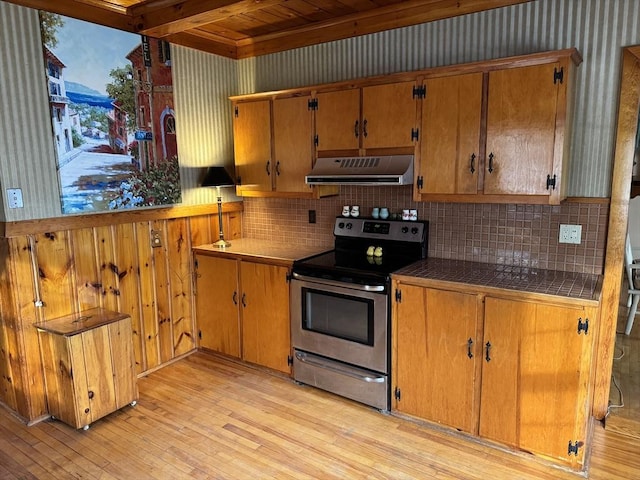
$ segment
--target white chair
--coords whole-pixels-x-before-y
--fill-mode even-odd
[[[629,235],[628,233],[626,237],[625,254],[625,268],[629,287],[628,294],[627,306],[629,310],[625,333],[626,335],[630,335],[631,331],[637,311],[640,298],[640,263],[635,263]]]

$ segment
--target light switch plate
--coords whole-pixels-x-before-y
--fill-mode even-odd
[[[10,188],[12,189],[7,189],[8,205],[9,208],[23,208],[24,206],[23,201],[22,192],[20,188]]]
[[[581,235],[582,225],[569,225],[561,224],[559,231],[559,243],[577,244],[581,244]]]

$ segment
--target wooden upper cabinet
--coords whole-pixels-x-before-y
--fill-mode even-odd
[[[274,158],[275,190],[279,192],[294,192],[311,193],[312,187],[304,183],[304,177],[311,170],[313,163],[313,135],[312,112],[309,107],[310,95],[287,98],[278,98],[273,101]]]
[[[415,81],[405,82],[362,87],[362,122],[361,127],[362,137],[362,147],[366,149],[384,148],[412,147],[416,144],[417,126],[416,119],[417,103],[414,93]]]
[[[411,131],[417,136],[417,104],[414,94],[415,81],[366,86],[327,92],[317,93],[316,130],[318,151],[355,151],[359,149],[374,149],[414,147],[417,142]]]
[[[355,88],[321,93],[316,94],[317,105],[315,114],[317,146],[317,151],[338,150],[357,150],[360,145],[360,88]]]
[[[418,171],[423,183],[420,192],[435,194],[476,194],[478,190],[478,181],[481,168],[481,125],[483,73],[473,73],[469,74],[431,78],[425,80],[426,91],[422,109],[420,153]]]
[[[547,186],[547,178],[559,177],[558,172],[554,167],[554,161],[561,161],[562,157],[556,158],[554,154],[558,115],[558,101],[561,84],[554,74],[562,69],[559,63],[546,64],[493,71],[489,73],[486,152],[484,194],[512,195],[542,195],[549,196],[554,190]],[[560,121],[564,125],[564,117]]]
[[[237,186],[237,190],[240,195],[245,191],[271,191],[273,187],[273,179],[274,167],[271,156],[271,100],[260,100],[249,102],[240,102],[233,105],[233,116],[234,146],[236,173],[241,183]]]
[[[528,451],[560,459],[575,466],[583,463],[589,416],[588,384],[595,327],[596,311],[588,308],[567,307],[487,297],[485,301],[484,345],[482,373],[481,403],[479,435]],[[576,454],[568,446],[574,446],[580,445]]]
[[[558,204],[565,198],[569,164],[569,136],[575,67],[582,61],[575,48],[477,64],[476,72],[452,68],[451,74],[439,71],[434,78],[426,74],[426,97],[422,106],[420,148],[416,168],[415,200],[434,201]]]
[[[452,427],[472,434],[476,434],[479,391],[476,380],[476,367],[482,348],[476,341],[479,319],[477,295],[406,285],[401,285],[402,300],[398,303],[394,338],[396,357],[394,376],[399,395],[396,395],[395,408],[399,411]]]
[[[241,358],[240,335],[240,315],[239,306],[241,298],[238,286],[238,260],[221,258],[204,255],[196,255],[195,260],[197,264],[196,289],[196,313],[199,335],[199,346],[217,352],[237,358]]]

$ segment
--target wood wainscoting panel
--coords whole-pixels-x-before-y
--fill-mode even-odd
[[[124,218],[111,215],[114,223],[106,225],[102,216],[87,216],[87,221],[70,223],[61,220],[62,230],[43,232],[41,224],[34,223],[34,232],[0,239],[0,401],[29,422],[47,415],[43,370],[37,333],[34,324],[94,307],[101,307],[131,315],[133,349],[138,375],[143,375],[166,364],[196,348],[195,335],[194,271],[191,247],[211,242],[218,238],[218,212],[202,207],[182,217],[168,217],[166,210],[158,210],[157,218],[151,218],[149,211],[142,217],[124,213]],[[225,239],[241,237],[241,206],[223,212]],[[152,230],[160,235],[161,246],[152,246]]]
[[[117,240],[114,237],[113,226],[100,226],[93,229],[96,240],[96,255],[98,260],[99,270],[99,285],[101,285],[102,301],[101,306],[112,311],[119,311],[119,299],[118,290],[119,270],[117,266],[115,255],[115,245]]]
[[[141,300],[141,315],[142,335],[145,352],[145,366],[147,370],[155,368],[160,364],[159,355],[159,346],[157,314],[155,292],[155,274],[154,257],[151,246],[151,227],[150,222],[138,222],[136,225],[137,239],[137,245],[139,264],[139,276]]]
[[[132,322],[133,345],[137,372],[139,374],[146,370],[146,352],[144,348],[144,334],[141,321],[140,282],[140,271],[137,250],[137,241],[135,225],[131,223],[114,225],[114,234],[118,241],[115,258],[118,278],[118,297],[120,301],[120,312],[130,315]]]
[[[189,233],[189,222],[185,219],[174,219],[166,222],[168,260],[170,268],[168,274],[169,296],[171,303],[171,310],[170,314],[173,339],[173,355],[178,356],[195,349],[195,322],[193,306],[193,288],[191,244],[191,239]]]

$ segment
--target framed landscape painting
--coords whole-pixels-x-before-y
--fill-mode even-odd
[[[118,209],[176,204],[181,201],[172,81],[170,43],[42,11],[40,17],[45,71],[48,87],[50,110],[61,193],[62,213],[69,214],[107,211]]]

